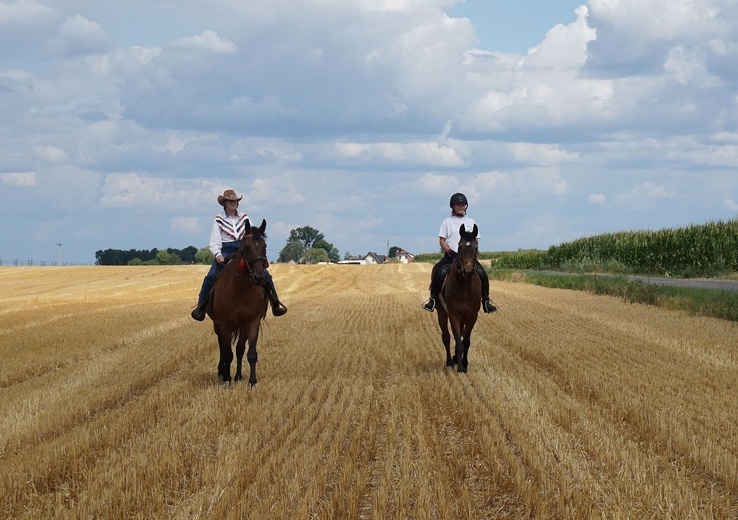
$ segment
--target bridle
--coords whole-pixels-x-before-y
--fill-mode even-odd
[[[476,259],[478,254],[478,247],[475,240],[463,239],[462,240],[459,245],[459,251],[454,259],[453,265],[456,271],[465,277],[471,276],[474,272],[473,266],[470,272],[467,272],[463,267],[460,252],[462,248],[462,243],[466,247],[472,247],[474,252],[472,266],[476,263]]]
[[[246,249],[244,245],[244,240],[247,238],[253,238],[253,233],[243,236],[240,242],[237,252],[241,253],[241,261],[237,269],[230,265],[232,261],[228,261],[225,265],[226,268],[235,275],[244,278],[254,280],[255,278],[253,265],[257,262],[261,261],[265,269],[267,266],[268,260],[266,256],[258,256],[246,261]],[[248,269],[248,276],[242,273],[243,269]]]

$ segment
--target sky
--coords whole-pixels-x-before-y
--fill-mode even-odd
[[[0,263],[94,264],[96,250],[207,247],[218,196],[231,187],[244,197],[240,207],[257,223],[266,218],[270,259],[276,259],[292,229],[311,225],[343,254],[385,253],[393,245],[415,254],[438,251],[437,233],[453,192],[463,192],[471,202],[467,213],[479,223],[482,252],[545,248],[582,237],[624,230],[655,230],[736,218],[738,209],[738,4],[733,0],[355,0],[130,0],[126,2],[90,2],[86,0],[0,0]]]

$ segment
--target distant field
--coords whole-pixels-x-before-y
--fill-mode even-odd
[[[0,270],[0,518],[401,518],[738,518],[738,325],[727,321],[698,317],[579,292],[492,281],[492,294],[501,311],[480,317],[472,342],[468,375],[447,370],[435,316],[421,310],[432,264],[378,265],[271,266],[289,313],[282,318],[267,317],[259,341],[258,385],[251,391],[246,383],[225,390],[216,378],[217,348],[210,320],[199,324],[188,317],[207,266],[135,267],[5,267]]]

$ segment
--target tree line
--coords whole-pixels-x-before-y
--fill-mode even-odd
[[[207,264],[212,261],[213,256],[208,247],[199,249],[193,246],[189,246],[183,249],[172,248],[162,249],[155,248],[148,250],[131,249],[127,250],[113,249],[99,250],[95,252],[96,265],[171,265],[201,263]]]
[[[113,249],[99,250],[95,253],[96,265],[166,265],[189,264],[210,264],[214,258],[209,248],[205,247],[199,249],[193,246],[189,246],[183,249],[168,248],[162,249],[155,248],[148,250],[131,249],[127,250]],[[341,259],[338,249],[331,243],[325,240],[325,235],[318,230],[309,226],[305,226],[291,230],[285,245],[279,254],[278,262],[290,262],[312,264],[323,262],[337,262]]]

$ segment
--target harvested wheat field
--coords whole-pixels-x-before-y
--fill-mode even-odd
[[[210,320],[199,324],[188,317],[207,266],[0,268],[0,413],[0,516],[7,518],[378,518],[738,518],[738,327],[733,323],[624,303],[618,299],[512,283],[492,282],[492,295],[501,308],[496,315],[481,315],[473,336],[468,375],[448,370],[435,316],[422,311],[431,266],[426,264],[377,266],[273,266],[271,270],[290,312],[280,319],[267,315],[259,343],[258,383],[252,390],[245,381],[226,388],[216,379],[217,347]]]

